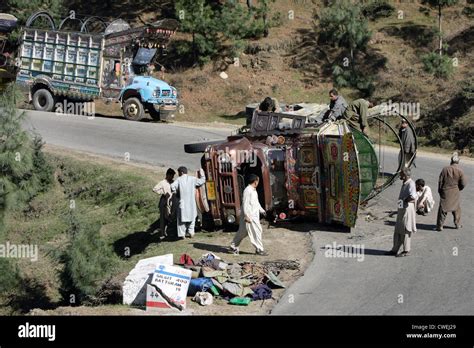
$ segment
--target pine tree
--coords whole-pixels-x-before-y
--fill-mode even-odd
[[[22,129],[22,122],[25,117],[25,113],[21,112],[16,109],[16,104],[21,97],[15,85],[11,84],[0,95],[0,226],[2,225],[4,214],[10,206],[26,202],[40,192],[46,189],[52,181],[52,171],[42,152],[42,141],[38,135],[33,141],[27,132]]]
[[[334,49],[338,52],[338,59],[333,66],[333,78],[336,85],[341,87],[346,86],[354,87],[368,94],[373,87],[370,78],[361,74],[359,63],[356,59],[359,53],[365,53],[372,33],[368,30],[368,21],[364,16],[360,5],[346,0],[336,0],[322,11],[320,20],[315,22],[315,31],[319,33],[319,43],[326,45]]]
[[[436,8],[438,12],[438,27],[439,43],[438,50],[439,48],[439,53],[440,57],[442,55],[443,47],[442,23],[442,9],[451,6],[455,5],[458,1],[459,0],[423,0],[422,3],[428,5],[433,8]]]
[[[34,13],[38,11],[48,11],[54,18],[58,18],[64,11],[64,0],[6,0],[6,5],[8,13],[12,14],[18,18],[21,24],[25,24],[27,19]]]
[[[270,4],[275,0],[262,0],[257,7],[251,4],[246,6],[236,1],[228,1],[224,3],[208,0],[177,0],[175,4],[176,15],[180,23],[180,31],[191,33],[192,39],[190,47],[183,45],[180,50],[180,54],[191,51],[194,61],[201,65],[220,55],[230,55],[237,56],[244,49],[245,39],[259,37],[268,33],[269,27],[275,25],[275,21],[267,19],[270,12]]]
[[[117,261],[115,256],[100,235],[100,224],[87,223],[78,219],[75,215],[71,214],[68,217],[69,230],[68,231],[70,242],[65,252],[62,256],[62,261],[66,264],[61,276],[63,291],[65,295],[69,293],[74,293],[78,294],[80,300],[90,303],[97,303],[102,300],[98,297],[98,293],[113,270]]]

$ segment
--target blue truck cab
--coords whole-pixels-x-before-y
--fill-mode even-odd
[[[54,19],[44,11],[31,16],[22,32],[20,45],[17,56],[18,71],[15,82],[27,89],[33,105],[36,110],[49,112],[54,110],[57,102],[61,100],[82,103],[100,99],[117,102],[121,104],[124,117],[130,120],[141,120],[147,112],[154,120],[168,121],[173,117],[178,105],[177,90],[165,82],[150,76],[154,58],[164,50],[166,44],[177,29],[177,20],[165,19],[137,28],[132,28],[122,20],[115,20],[101,33],[76,32],[62,30],[54,25]],[[31,25],[38,16],[47,16],[52,25],[51,29],[36,29]]]

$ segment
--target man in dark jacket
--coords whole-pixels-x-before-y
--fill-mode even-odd
[[[461,216],[460,195],[460,191],[462,191],[467,184],[467,180],[462,169],[459,166],[459,157],[457,153],[454,153],[451,159],[451,164],[442,170],[439,177],[438,191],[440,195],[440,205],[438,211],[437,224],[436,231],[442,231],[444,222],[449,211],[453,213],[455,227],[458,229],[462,227],[460,222]]]
[[[410,159],[414,156],[415,152],[415,138],[412,130],[408,125],[408,121],[404,119],[403,118],[399,132],[399,136],[401,140],[402,149],[403,149],[405,157],[405,165],[406,167]],[[413,164],[416,168],[416,166],[413,160]]]

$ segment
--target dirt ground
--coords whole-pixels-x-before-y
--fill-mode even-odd
[[[173,253],[175,264],[182,253],[187,253],[196,261],[204,254],[211,252],[222,258],[226,263],[241,262],[258,262],[284,260],[298,261],[299,265],[299,270],[283,270],[277,277],[288,287],[300,277],[301,277],[313,258],[311,236],[309,232],[302,232],[297,229],[289,229],[282,226],[269,226],[268,222],[262,220],[264,245],[269,256],[264,257],[255,255],[253,247],[247,237],[240,246],[240,255],[229,254],[227,248],[236,232],[228,232],[220,231],[212,232],[202,231],[195,234],[194,238],[177,241],[166,241],[149,244],[141,254],[133,255],[137,262],[140,259],[169,253]],[[273,298],[269,300],[252,302],[247,306],[237,306],[228,304],[224,299],[214,297],[214,303],[209,306],[201,306],[193,301],[188,297],[186,310],[182,312],[175,310],[155,310],[148,312],[143,308],[134,308],[123,305],[60,307],[50,310],[34,309],[30,311],[28,315],[249,315],[268,314],[283,294],[286,289],[273,289]],[[101,165],[111,166],[116,170],[138,173],[146,177],[155,178],[164,174],[162,168],[144,164],[129,163],[91,154],[68,150],[58,147],[47,145],[45,151],[52,154],[66,155],[74,159],[91,162]],[[127,268],[127,272],[120,276],[122,283],[130,269]]]
[[[194,259],[208,252],[212,252],[220,257],[226,262],[237,262],[250,261],[257,262],[283,260],[297,261],[300,265],[299,270],[283,270],[277,277],[288,287],[302,275],[314,256],[311,245],[311,237],[309,233],[294,231],[279,227],[270,227],[264,222],[264,244],[269,255],[266,257],[256,256],[248,238],[242,242],[240,255],[227,254],[226,247],[234,237],[232,232],[205,232],[197,233],[194,238],[175,242],[168,242],[175,244],[173,249],[181,249],[191,255]],[[193,301],[188,297],[186,310],[182,312],[175,310],[167,310],[155,309],[149,312],[142,308],[134,308],[122,305],[118,305],[67,307],[59,307],[53,310],[44,310],[36,309],[31,311],[28,315],[251,315],[268,314],[284,293],[285,289],[273,289],[273,298],[269,300],[252,302],[247,306],[237,306],[228,304],[226,300],[219,298],[214,298],[214,303],[209,306],[201,306]],[[179,255],[174,254],[176,260]]]

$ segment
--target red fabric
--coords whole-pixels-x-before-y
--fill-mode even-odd
[[[195,265],[195,264],[192,258],[187,254],[182,254],[179,260],[179,264],[184,265]]]

